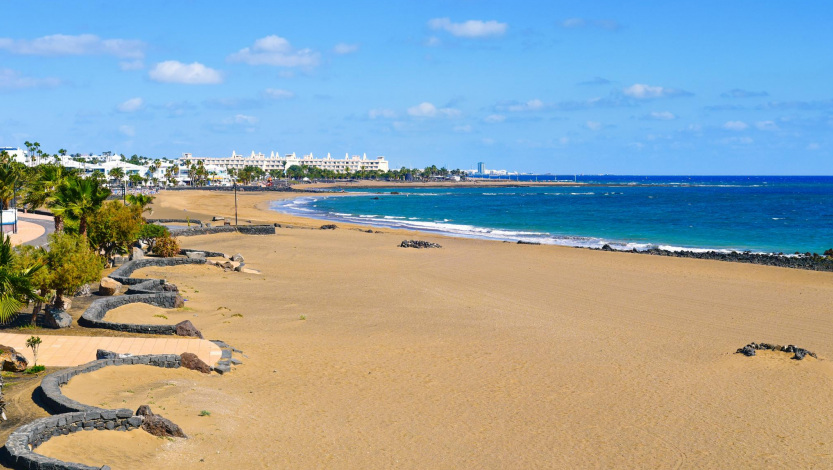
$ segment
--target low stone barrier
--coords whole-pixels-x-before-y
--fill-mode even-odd
[[[148,279],[131,278],[132,273],[139,269],[152,266],[157,267],[169,267],[186,264],[204,264],[206,260],[200,259],[178,258],[144,258],[130,261],[128,261],[111,273],[109,277],[125,285],[133,285],[146,282]]]
[[[78,375],[95,371],[108,366],[133,365],[147,365],[164,368],[179,368],[181,364],[181,356],[173,354],[164,355],[142,355],[122,357],[110,359],[101,359],[77,366],[61,370],[47,375],[41,382],[40,388],[44,404],[52,411],[56,413],[67,413],[93,411],[105,412],[114,411],[83,404],[67,397],[61,392],[61,387],[67,384],[69,380]]]
[[[176,292],[157,292],[159,293],[127,295],[100,298],[93,301],[78,320],[80,326],[91,328],[98,328],[142,334],[151,334],[172,335],[176,334],[176,325],[131,324],[110,322],[103,319],[109,310],[132,303],[141,302],[163,308],[177,308],[181,299]]]
[[[181,366],[181,356],[173,354],[167,355],[151,355],[131,356],[97,360],[78,366],[61,370],[48,375],[41,382],[40,391],[45,404],[48,409],[59,414],[39,419],[20,427],[11,433],[0,455],[6,463],[14,468],[31,469],[101,470],[109,467],[95,467],[73,462],[66,462],[36,453],[34,449],[51,438],[84,430],[108,430],[125,431],[140,428],[144,420],[143,416],[136,416],[130,409],[106,409],[83,404],[67,397],[61,392],[61,386],[66,385],[73,376],[97,370],[107,366],[130,365],[148,365],[166,368],[177,368]]]
[[[184,223],[189,224],[187,223],[198,225],[202,228],[203,224],[202,221],[197,219],[145,219],[147,223],[163,224],[168,223]]]
[[[141,416],[134,416],[132,411],[127,409],[91,411],[68,413],[41,418],[20,427],[11,433],[2,451],[2,458],[10,467],[19,469],[90,470],[109,470],[108,466],[94,467],[78,463],[62,461],[36,453],[33,449],[55,436],[66,435],[74,432],[90,430],[131,430],[139,428],[144,420]]]
[[[181,249],[180,252],[181,255],[187,255],[187,253],[204,253],[206,258],[207,257],[230,258],[230,256],[225,253],[219,252],[215,252],[206,250],[194,249]]]
[[[247,235],[275,235],[275,225],[241,225],[237,226],[227,225],[223,226],[195,228],[176,231],[172,234],[177,237],[182,237],[202,235],[221,233],[229,233],[236,232]]]

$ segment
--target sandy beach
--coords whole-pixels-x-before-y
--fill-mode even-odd
[[[69,397],[92,404],[136,408],[143,403],[182,426],[189,439],[169,441],[139,432],[83,432],[50,440],[37,451],[50,456],[118,469],[141,468],[213,469],[244,468],[825,468],[833,466],[833,431],[824,418],[833,405],[833,328],[833,274],[702,260],[667,258],[549,246],[534,246],[388,230],[369,234],[341,224],[337,230],[311,230],[324,223],[269,211],[268,202],[297,193],[238,193],[239,222],[290,224],[271,236],[224,234],[181,238],[183,247],[243,254],[247,265],[263,274],[240,274],[206,266],[142,269],[135,276],[165,277],[183,290],[189,310],[175,314],[191,320],[210,339],[221,339],[245,352],[244,364],[223,376],[150,368],[134,375],[134,365],[108,368],[72,379],[63,389]],[[213,216],[234,217],[234,200],[231,192],[167,191],[158,195],[151,218],[189,218],[210,221]],[[787,353],[760,352],[753,359],[732,353],[750,341],[795,344],[816,352],[820,359],[791,360]],[[119,321],[159,321],[158,309],[127,307],[110,313]],[[441,243],[442,249],[417,250],[396,247],[406,237]]]

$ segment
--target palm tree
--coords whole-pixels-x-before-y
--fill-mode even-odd
[[[88,217],[97,211],[111,193],[110,189],[103,187],[98,180],[91,178],[84,178],[74,177],[69,179],[63,184],[59,186],[55,196],[55,201],[52,207],[53,214],[79,221],[79,235],[86,235]]]
[[[17,163],[12,162],[10,163],[4,163],[0,164],[0,231],[2,231],[2,226],[3,222],[2,211],[9,208],[10,203],[13,199],[22,182],[22,176],[21,165]]]
[[[65,167],[58,165],[40,165],[36,170],[33,180],[27,185],[23,201],[29,210],[44,207],[50,208],[54,205],[55,197],[58,187],[65,183],[71,174]],[[53,213],[55,229],[58,232],[63,231],[63,218],[59,215]]]
[[[108,175],[117,183],[121,182],[124,177],[124,170],[119,167],[115,167],[110,170],[109,169]]]
[[[32,300],[42,300],[31,281],[33,276],[43,265],[35,265],[21,269],[16,269],[13,265],[13,254],[10,237],[2,235],[3,239],[0,243],[0,322],[5,323],[12,319],[23,305]]]
[[[152,208],[147,207],[152,203],[155,198],[149,195],[136,194],[136,195],[131,194],[126,196],[126,200],[129,205],[134,206],[138,206],[141,210],[141,212],[152,212]]]

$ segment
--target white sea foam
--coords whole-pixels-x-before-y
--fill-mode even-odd
[[[605,244],[618,251],[643,251],[655,248],[676,252],[680,251],[703,252],[729,252],[742,250],[683,247],[679,246],[638,242],[631,242],[594,237],[572,236],[525,230],[517,230],[482,227],[466,224],[452,223],[451,218],[433,221],[423,221],[416,217],[382,216],[373,214],[355,215],[340,213],[324,213],[314,207],[317,198],[298,198],[287,202],[283,201],[272,203],[271,208],[277,211],[317,218],[329,221],[340,221],[391,228],[440,233],[452,236],[499,240],[515,242],[520,241],[535,243],[601,249]]]

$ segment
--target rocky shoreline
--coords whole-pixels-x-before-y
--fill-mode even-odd
[[[709,251],[705,252],[683,251],[672,251],[654,248],[642,251],[632,250],[628,252],[658,256],[665,256],[683,258],[690,258],[723,261],[734,262],[799,269],[833,272],[833,256],[824,256],[814,253],[797,254],[790,256],[779,254],[766,254],[747,252],[725,252]],[[617,251],[609,245],[605,245],[600,249],[604,251]],[[826,253],[830,253],[829,249]]]

